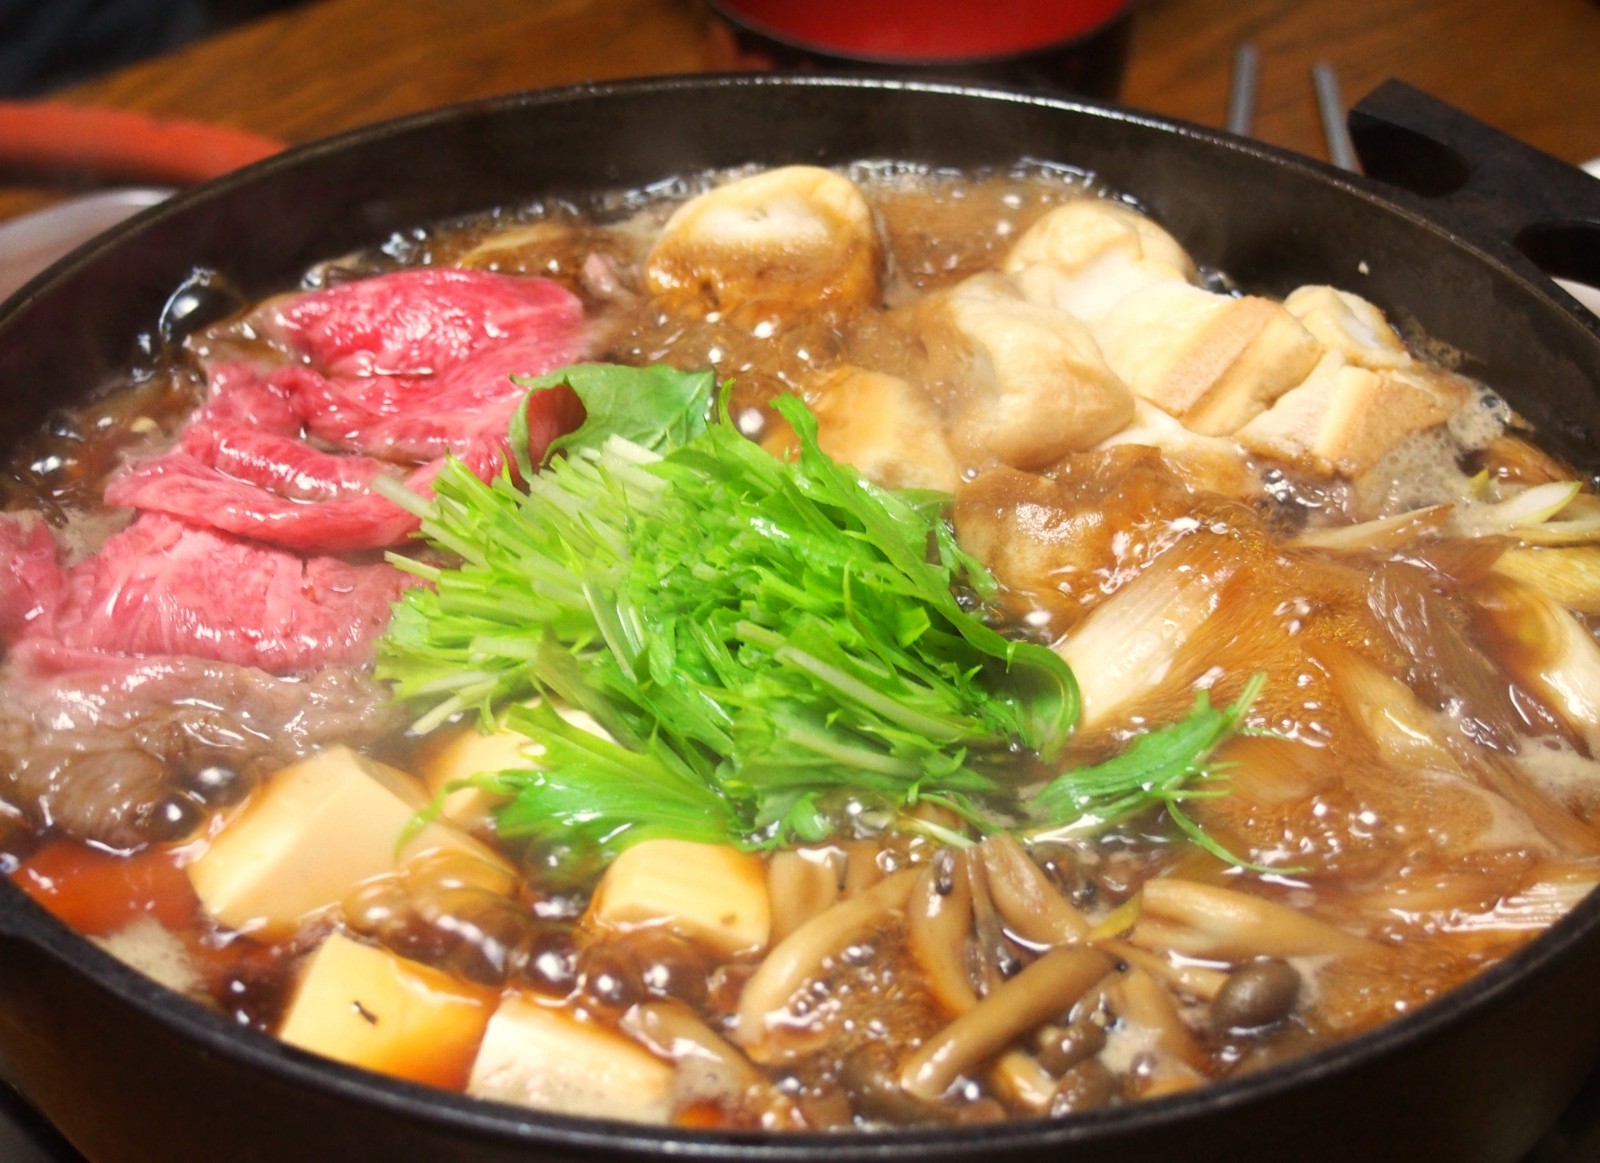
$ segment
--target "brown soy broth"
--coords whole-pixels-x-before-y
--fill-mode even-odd
[[[1234,890],[1367,934],[1374,955],[1334,962],[1298,955],[1306,996],[1291,1018],[1259,1031],[1226,1034],[1209,1027],[1202,993],[1173,993],[1199,1048],[1185,1068],[1211,1079],[1317,1048],[1425,1004],[1511,952],[1536,932],[1506,903],[1549,883],[1592,883],[1600,841],[1588,848],[1590,804],[1555,842],[1519,811],[1486,794],[1492,775],[1445,748],[1414,768],[1398,767],[1361,722],[1362,693],[1346,673],[1353,658],[1382,660],[1387,675],[1407,675],[1408,654],[1431,646],[1388,639],[1372,608],[1373,579],[1397,557],[1426,575],[1449,618],[1465,618],[1466,596],[1490,582],[1491,549],[1323,552],[1285,547],[1297,534],[1373,516],[1388,500],[1293,468],[1264,469],[1261,493],[1248,501],[1194,490],[1154,451],[1131,447],[1072,455],[1037,472],[972,482],[993,465],[969,458],[957,513],[1012,507],[1062,518],[1049,537],[1081,549],[1082,568],[1003,574],[995,624],[1012,636],[1054,641],[1170,553],[1191,573],[1215,573],[1218,611],[1145,697],[1074,739],[1063,764],[1091,765],[1119,754],[1154,726],[1182,719],[1202,682],[1221,706],[1259,669],[1272,679],[1251,710],[1254,732],[1230,738],[1213,757],[1230,776],[1226,794],[1185,802],[1213,849],[1195,845],[1161,812],[1119,821],[1096,837],[1048,836],[1032,852],[1048,883],[1091,919],[1111,918],[1157,875]],[[888,278],[881,301],[851,314],[762,298],[708,311],[650,296],[639,271],[656,233],[680,200],[722,177],[706,174],[578,204],[544,202],[406,234],[306,273],[305,287],[327,286],[407,266],[438,263],[556,280],[584,301],[600,360],[711,369],[734,382],[733,410],[747,436],[769,436],[773,396],[811,393],[818,375],[845,362],[913,379],[947,416],[971,404],[971,353],[949,327],[929,322],[922,299],[997,265],[1017,237],[1050,209],[1097,191],[1079,173],[1039,166],[974,177],[866,162],[853,168],[885,240]],[[551,848],[502,845],[525,879],[506,894],[397,876],[359,886],[342,907],[344,924],[364,940],[488,989],[526,991],[604,1026],[636,1006],[677,998],[728,1037],[757,958],[719,959],[664,930],[596,931],[581,922],[603,866]],[[685,1107],[694,1117],[736,1126],[846,1127],[1042,1113],[1037,1103],[977,1070],[945,1101],[916,1103],[897,1092],[895,1057],[936,1037],[952,1015],[933,994],[904,923],[895,922],[834,950],[788,1009],[792,1028],[760,1064],[771,1091]],[[82,527],[81,552],[121,518],[103,512],[98,494],[121,463],[169,443],[204,393],[204,363],[215,358],[285,359],[252,332],[246,315],[191,335],[169,365],[132,385],[61,413],[13,453],[0,483],[0,503]],[[209,1001],[241,1023],[272,1030],[283,1018],[303,959],[333,924],[326,918],[289,940],[270,942],[222,932],[195,912],[179,939],[202,954]],[[830,847],[842,900],[932,861],[937,844],[865,824]],[[1045,949],[1008,926],[980,887],[988,917],[966,953],[970,975],[996,990]],[[1491,442],[1479,459],[1498,480],[1568,479],[1534,444]],[[1114,975],[1051,1021],[1093,1021],[1126,1035],[1117,980],[1138,968],[1119,961]],[[397,732],[367,750],[404,771],[425,768],[441,741]],[[0,870],[13,873],[55,837],[29,836],[0,813]],[[1136,1051],[1106,1101],[1124,1101],[1155,1085]],[[1508,659],[1527,643],[1474,637],[1490,658]],[[1233,961],[1195,954],[1181,964],[1225,976]],[[1020,763],[1017,783],[1036,788],[1055,773]],[[1504,698],[1523,707],[1537,700],[1511,684]],[[1587,759],[1586,741],[1562,735],[1561,743]],[[1528,721],[1561,732],[1554,714]],[[1221,856],[1252,852],[1255,865]]]
[[[182,369],[175,368],[111,388],[85,404],[55,410],[42,427],[11,451],[0,474],[0,510],[41,509],[64,520],[67,514],[92,513],[102,508],[101,495],[106,481],[128,457],[144,455],[168,441],[203,397],[204,383]]]

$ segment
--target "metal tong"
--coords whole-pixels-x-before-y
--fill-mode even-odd
[[[1336,71],[1330,62],[1321,61],[1312,68],[1312,80],[1320,117],[1330,158],[1337,167],[1350,172],[1359,172],[1359,166],[1345,122],[1345,108]],[[1244,136],[1250,135],[1253,127],[1259,68],[1259,54],[1251,42],[1243,42],[1237,46],[1234,53],[1226,120],[1227,131]]]

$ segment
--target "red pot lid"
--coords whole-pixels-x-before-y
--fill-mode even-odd
[[[1035,51],[1074,39],[1103,25],[1129,6],[1130,0],[1002,0],[998,3],[976,3],[966,0],[715,0],[715,5],[732,18],[746,23],[752,30],[798,46],[887,61],[946,61],[996,57]]]

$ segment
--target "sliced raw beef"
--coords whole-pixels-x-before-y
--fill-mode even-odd
[[[399,476],[399,469],[373,458],[326,453],[301,440],[234,424],[201,422],[187,428],[176,451],[136,467],[106,487],[107,503],[167,514],[187,522],[305,552],[349,552],[397,545],[418,526],[415,517],[367,488],[378,475]]]
[[[365,490],[376,476],[394,474],[392,466],[370,457],[324,453],[303,442],[234,426],[200,424],[188,430],[176,452],[138,466],[111,483],[105,493],[107,503],[167,514],[194,524],[304,552],[341,553],[399,545],[419,526],[416,518],[384,497]],[[529,432],[534,455],[582,420],[582,409],[575,396],[564,389],[540,394],[529,405]],[[509,412],[451,450],[480,479],[489,480],[505,463]],[[407,488],[425,497],[431,496],[431,481],[445,461],[441,455],[402,478]]]
[[[509,377],[546,372],[582,357],[584,342],[581,305],[570,293],[549,281],[458,270],[426,269],[397,272],[326,290],[282,298],[259,311],[252,325],[290,353],[309,362],[270,369],[229,361],[209,368],[211,394],[174,451],[133,468],[106,488],[107,503],[168,515],[201,526],[305,552],[349,552],[399,545],[417,528],[415,518],[368,488],[377,475],[394,475],[423,496],[447,454],[456,455],[485,480],[506,462],[505,438],[513,411],[526,394]],[[536,459],[549,442],[582,421],[582,410],[570,392],[547,392],[529,401],[529,430]]]
[[[519,337],[576,333],[582,322],[581,302],[559,285],[551,281],[452,268],[420,268],[401,271],[271,302],[254,319],[256,330],[331,376],[395,376],[436,375],[479,351]]]
[[[56,541],[44,520],[35,513],[0,513],[0,651],[25,634],[45,630],[51,623],[65,593],[66,578],[58,563]]]
[[[74,650],[40,638],[20,644],[0,669],[0,799],[22,810],[38,824],[80,839],[124,849],[184,832],[194,821],[197,800],[239,795],[260,776],[336,741],[361,747],[394,726],[386,692],[359,666],[329,666],[307,677],[275,677],[255,668],[185,657],[125,658]]]
[[[97,555],[63,571],[50,528],[35,514],[2,514],[0,526],[0,801],[23,811],[39,825],[112,847],[128,847],[184,832],[198,817],[198,802],[224,784],[238,791],[262,774],[338,740],[359,745],[379,738],[393,726],[387,691],[370,677],[371,642],[387,624],[391,605],[412,579],[387,564],[356,565],[331,557],[306,558],[148,514],[106,541]]]
[[[388,564],[354,565],[332,557],[309,558],[190,526],[160,515],[144,514],[126,530],[108,540],[98,554],[70,570],[66,597],[54,620],[54,636],[62,645],[111,653],[142,655],[188,655],[284,673],[324,664],[369,661],[372,642],[389,623],[390,606],[412,580]]]
[[[190,420],[192,426],[211,423],[246,426],[264,432],[298,437],[302,429],[301,421],[290,402],[288,385],[276,386],[269,378],[269,370],[245,362],[229,361],[210,366],[207,370],[209,398]]]
[[[195,423],[185,429],[179,447],[197,462],[235,479],[269,490],[286,500],[316,502],[366,495],[373,480],[382,475],[398,475],[390,465],[370,457],[333,454],[316,448],[302,440],[236,423]]]
[[[232,476],[185,454],[173,454],[148,463],[112,483],[105,492],[106,502],[178,518],[195,525],[265,542],[284,549],[314,553],[343,553],[396,546],[418,527],[418,519],[378,494],[346,495],[315,503],[283,497],[268,487]]]
[[[432,377],[352,377],[320,379],[300,374],[288,388],[291,401],[312,436],[337,448],[393,459],[424,461],[462,450],[486,432],[504,437],[514,407],[527,393],[510,379],[514,375],[537,375],[571,363],[582,353],[574,334],[563,343],[547,335],[535,335],[484,350]],[[552,393],[540,393],[529,401],[531,415],[575,423],[582,418],[555,408]],[[535,459],[543,449],[533,449]]]

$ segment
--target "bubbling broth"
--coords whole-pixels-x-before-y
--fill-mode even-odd
[[[1408,348],[1376,306],[1335,287],[1303,286],[1281,303],[1236,291],[1136,208],[1064,169],[964,175],[864,163],[702,175],[575,205],[551,201],[421,230],[308,271],[301,286],[170,342],[160,367],[53,419],[15,452],[0,484],[0,869],[79,932],[199,1003],[314,1052],[387,1074],[552,1112],[711,1128],[863,1130],[1057,1116],[1188,1090],[1283,1062],[1417,1008],[1492,965],[1560,918],[1600,880],[1599,501],[1492,394]]]

